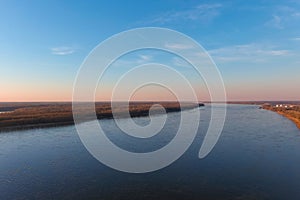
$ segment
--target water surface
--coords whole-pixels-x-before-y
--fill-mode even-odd
[[[299,200],[300,194],[300,132],[292,122],[285,118],[270,111],[260,110],[257,106],[239,105],[229,105],[225,126],[219,141],[211,153],[205,159],[199,159],[198,155],[210,118],[210,106],[206,106],[201,112],[200,128],[194,142],[185,154],[173,164],[161,170],[145,174],[128,174],[111,169],[95,160],[87,151],[80,141],[74,126],[38,129],[10,132],[0,134],[0,199],[292,199]],[[153,151],[166,145],[174,136],[177,130],[180,117],[180,113],[169,113],[166,125],[162,132],[148,140],[134,139],[122,133],[116,126],[113,120],[102,120],[101,124],[108,133],[109,138],[119,146],[130,151],[139,152]],[[147,117],[135,118],[137,123],[143,125],[149,122]]]

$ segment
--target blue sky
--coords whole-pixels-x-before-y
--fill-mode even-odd
[[[299,86],[300,82],[300,2],[295,0],[269,1],[170,1],[131,1],[125,2],[112,0],[108,1],[12,1],[5,0],[0,2],[0,101],[40,101],[71,100],[73,82],[81,63],[91,50],[102,41],[115,34],[133,28],[149,26],[170,28],[181,32],[193,38],[203,46],[213,58],[223,76],[229,100],[300,100]],[[136,55],[147,61],[154,57],[152,52]],[[171,64],[159,55],[153,60]]]

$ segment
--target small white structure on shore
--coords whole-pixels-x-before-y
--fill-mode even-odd
[[[278,108],[292,108],[295,106],[291,105],[287,104],[288,105],[280,104],[276,104],[275,107]]]
[[[1,111],[0,114],[11,113],[13,111]]]

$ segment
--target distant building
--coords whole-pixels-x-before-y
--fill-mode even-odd
[[[295,105],[285,104],[276,104],[275,107],[278,108],[283,108],[287,109],[295,107],[293,106]]]

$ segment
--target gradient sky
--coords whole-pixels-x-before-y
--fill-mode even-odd
[[[70,101],[72,97],[72,89],[77,71],[84,59],[92,49],[102,41],[115,34],[133,28],[149,26],[170,28],[181,32],[191,37],[201,44],[209,53],[217,65],[224,79],[228,100],[300,100],[300,1],[294,0],[268,1],[264,0],[242,1],[177,1],[173,0],[155,1],[144,1],[138,0],[125,2],[113,0],[107,1],[29,1],[5,0],[0,2],[0,101]],[[153,62],[159,62],[173,66],[186,64],[171,56],[146,51],[122,58],[119,63],[130,66],[136,63]],[[111,82],[117,74],[123,72],[116,67],[105,78],[107,86],[105,90],[97,93],[97,99],[102,100],[109,98]],[[163,90],[159,89],[148,88],[148,94],[156,95],[162,99],[168,99]],[[193,86],[200,90],[199,100],[207,100],[201,81],[194,81]],[[193,72],[186,72],[188,77],[193,77]],[[141,97],[147,93],[139,92]],[[144,98],[152,98],[151,95]]]

